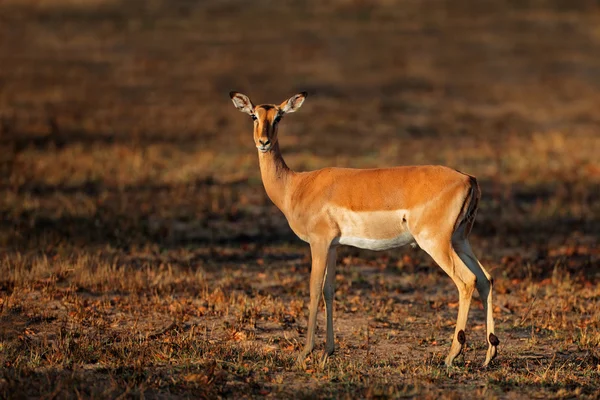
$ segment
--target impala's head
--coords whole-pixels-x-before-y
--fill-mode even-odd
[[[259,151],[264,153],[270,150],[277,141],[277,136],[278,124],[284,114],[294,112],[300,108],[307,96],[306,91],[293,96],[279,105],[269,104],[265,104],[254,106],[250,99],[244,94],[232,91],[230,96],[236,108],[242,112],[249,114],[254,121],[254,139],[256,146]]]

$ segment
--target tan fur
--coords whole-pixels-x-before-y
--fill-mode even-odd
[[[324,359],[334,352],[332,317],[332,307],[335,279],[335,249],[337,245],[347,243],[364,248],[383,249],[415,242],[428,253],[453,280],[459,291],[459,313],[451,350],[446,360],[448,367],[461,351],[464,340],[464,331],[472,293],[476,285],[483,300],[486,314],[488,350],[484,366],[496,355],[496,347],[490,341],[491,336],[496,344],[492,311],[492,289],[491,278],[473,254],[467,239],[475,218],[480,191],[476,178],[443,166],[411,166],[376,169],[325,168],[317,171],[296,173],[288,168],[282,157],[278,142],[276,120],[286,112],[294,112],[300,107],[306,96],[303,92],[278,105],[261,105],[254,107],[247,96],[232,91],[231,96],[237,108],[255,117],[254,139],[259,152],[259,161],[262,180],[268,196],[284,214],[292,230],[311,246],[312,263],[307,343],[299,358],[301,364],[313,348],[317,308],[322,289],[325,296],[327,315],[327,340]]]

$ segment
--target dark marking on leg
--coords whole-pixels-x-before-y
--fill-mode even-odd
[[[457,338],[460,344],[462,345],[466,342],[466,338],[465,334],[463,330],[460,330],[457,335]]]
[[[491,345],[496,346],[498,346],[500,342],[498,338],[492,333],[490,333],[489,337],[489,341]]]

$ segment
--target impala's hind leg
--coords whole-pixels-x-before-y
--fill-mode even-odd
[[[451,366],[453,361],[461,352],[466,340],[465,331],[472,295],[475,289],[476,277],[465,264],[455,251],[451,244],[450,239],[446,240],[434,240],[416,237],[417,242],[421,248],[427,252],[434,260],[450,277],[456,285],[459,293],[459,306],[456,326],[450,351],[445,360],[446,366]]]
[[[472,250],[467,238],[463,236],[459,229],[453,238],[453,245],[459,256],[476,277],[476,286],[483,304],[486,317],[486,328],[487,330],[486,339],[488,343],[488,349],[483,366],[486,367],[497,354],[497,348],[499,341],[494,332],[493,307],[492,297],[493,285],[493,279],[477,259]]]

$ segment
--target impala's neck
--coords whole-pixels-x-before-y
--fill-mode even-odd
[[[259,160],[262,180],[267,194],[271,200],[280,210],[284,211],[284,201],[286,191],[294,172],[288,168],[281,154],[278,141],[277,141],[267,153],[259,153]]]

